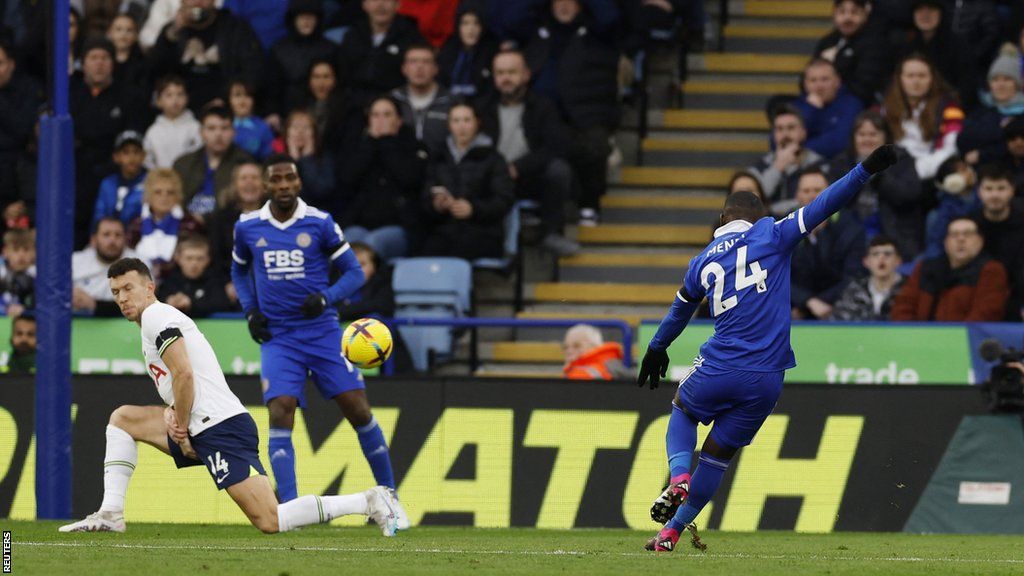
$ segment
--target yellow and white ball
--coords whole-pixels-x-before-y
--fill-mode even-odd
[[[392,336],[387,326],[378,320],[371,318],[364,318],[351,322],[344,331],[342,339],[342,353],[351,363],[361,368],[375,368],[383,364],[391,354],[393,347]]]

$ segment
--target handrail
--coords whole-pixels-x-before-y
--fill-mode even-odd
[[[565,328],[584,323],[600,328],[618,329],[622,334],[623,364],[628,368],[633,366],[633,354],[632,347],[634,338],[633,329],[629,324],[621,320],[590,320],[585,318],[573,319],[549,319],[479,318],[427,318],[405,317],[403,318],[385,318],[380,320],[391,328],[402,326],[440,326],[458,328],[500,327],[523,328]],[[391,375],[393,367],[391,358],[384,365],[382,371],[383,375]]]

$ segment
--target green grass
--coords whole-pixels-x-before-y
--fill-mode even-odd
[[[417,528],[386,540],[373,528],[314,527],[282,535],[266,536],[247,526],[130,524],[127,534],[57,534],[57,522],[0,522],[3,529],[13,531],[13,574],[60,574],[79,576],[87,574],[161,576],[167,574],[255,575],[382,574],[551,574],[555,573],[676,575],[684,573],[702,576],[721,575],[756,576],[812,574],[890,575],[961,574],[991,575],[1024,573],[1024,550],[1018,537],[844,533],[825,535],[811,535],[782,532],[736,533],[708,532],[702,535],[709,548],[704,554],[684,546],[672,554],[654,555],[641,550],[648,533],[623,530],[551,531],[528,529]]]

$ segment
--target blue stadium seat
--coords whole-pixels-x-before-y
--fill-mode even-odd
[[[396,305],[395,318],[455,318],[464,316],[471,312],[472,285],[472,270],[470,264],[463,259],[438,257],[396,259],[392,281]],[[453,352],[453,330],[448,327],[426,326],[398,326],[399,331],[410,353],[414,367],[419,371],[426,371],[430,366],[432,357],[436,360],[450,359]]]
[[[504,244],[504,256],[500,258],[480,258],[473,261],[472,265],[473,269],[494,271],[506,276],[514,276],[515,295],[514,300],[514,312],[520,312],[523,307],[523,287],[522,256],[520,252],[521,210],[527,210],[536,209],[538,205],[534,202],[526,200],[516,202],[504,221],[505,235]]]

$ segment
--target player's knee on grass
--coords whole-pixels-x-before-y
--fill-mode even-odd
[[[279,396],[269,400],[268,407],[270,418],[270,426],[276,428],[292,429],[294,425],[294,416],[298,402],[296,398],[287,396]]]

